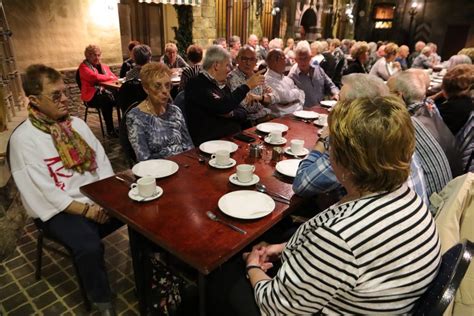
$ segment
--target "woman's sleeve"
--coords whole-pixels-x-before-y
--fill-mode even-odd
[[[355,286],[358,278],[358,270],[355,258],[347,243],[335,232],[329,228],[323,226],[314,231],[308,240],[301,244],[297,248],[292,250],[290,257],[285,261],[274,278],[270,280],[264,280],[257,283],[255,287],[255,298],[262,314],[267,315],[310,314],[318,312],[340,293],[347,292]]]
[[[129,141],[131,145],[134,150],[137,160],[140,161],[148,160],[151,156],[146,139],[146,135],[143,123],[139,117],[133,112],[128,113],[126,117],[126,121]]]
[[[84,64],[81,64],[81,65],[79,69],[81,81],[85,81],[94,83],[97,82],[103,82],[112,80],[116,77],[110,72],[110,68],[108,71],[107,70],[105,75],[97,73],[90,69]]]

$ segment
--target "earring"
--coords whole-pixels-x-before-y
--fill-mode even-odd
[[[346,179],[346,175],[344,172],[342,175],[342,181],[345,181]]]

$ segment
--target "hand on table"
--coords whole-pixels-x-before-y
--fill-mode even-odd
[[[94,221],[100,224],[102,224],[110,220],[109,216],[108,215],[104,210],[104,209],[97,205],[91,205],[88,211],[87,210],[86,218],[90,220]]]

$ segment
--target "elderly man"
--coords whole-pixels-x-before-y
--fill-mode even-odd
[[[425,46],[422,50],[420,54],[415,58],[412,64],[412,68],[427,69],[432,68],[433,66],[432,62],[430,60],[430,56],[432,51],[430,46]]]
[[[306,197],[310,197],[317,194],[330,192],[336,190],[341,197],[344,193],[344,189],[337,179],[330,163],[329,153],[324,146],[324,142],[329,132],[325,129],[308,156],[299,165],[295,179],[293,183],[293,189],[296,194]],[[353,100],[361,97],[374,98],[378,96],[385,96],[389,95],[389,90],[381,79],[371,75],[355,73],[343,77],[343,87],[340,94],[341,100]],[[408,186],[412,188],[423,200],[428,205],[428,197],[425,186],[423,174],[417,154],[415,153],[412,160],[411,167],[411,173],[407,182]]]
[[[306,41],[300,41],[295,49],[296,59],[296,64],[292,66],[288,76],[294,81],[296,85],[305,92],[305,100],[304,107],[307,108],[319,104],[327,92],[331,93],[331,98],[337,100],[339,99],[339,90],[332,81],[318,65],[311,65],[311,52],[309,43]]]
[[[268,53],[266,61],[268,67],[268,71],[265,75],[265,82],[272,90],[272,96],[271,105],[268,107],[272,110],[272,114],[277,117],[292,113],[303,108],[305,97],[304,91],[298,88],[290,78],[284,75],[286,64],[286,57],[282,50],[278,49],[273,49]]]
[[[23,89],[29,100],[27,120],[17,128],[11,136],[9,161],[13,178],[21,194],[23,204],[29,215],[50,235],[55,237],[72,250],[73,258],[88,296],[97,308],[105,315],[113,315],[112,297],[104,264],[104,248],[100,238],[104,233],[112,231],[120,225],[117,220],[112,220],[100,206],[92,204],[90,200],[80,193],[79,188],[84,185],[113,175],[113,170],[101,144],[82,120],[68,115],[68,98],[66,94],[67,89],[58,71],[43,65],[32,65],[27,68],[24,78]]]
[[[408,59],[409,53],[409,47],[405,45],[401,45],[403,46],[400,46],[396,57],[395,60],[396,63],[397,61],[400,65],[402,70],[407,70],[408,68],[407,57]]]
[[[437,53],[437,48],[438,48],[436,44],[431,42],[427,44],[431,49],[430,62],[434,65],[438,65],[441,61],[441,55],[440,57]]]
[[[265,60],[268,53],[270,49],[269,46],[269,41],[268,37],[262,37],[260,41],[260,48],[258,52],[258,58],[262,60]]]
[[[271,103],[271,90],[262,86],[258,86],[250,90],[245,99],[240,104],[246,111],[248,120],[252,126],[270,119],[271,110],[265,107]],[[248,45],[246,45],[240,49],[237,56],[237,62],[238,66],[229,74],[227,81],[231,91],[235,91],[251,77],[254,75],[254,68],[256,67],[257,57],[255,50]]]
[[[413,62],[420,54],[422,50],[426,45],[426,43],[422,41],[418,41],[415,45],[415,51],[409,55],[408,60],[408,67],[412,67]]]
[[[257,51],[259,48],[258,41],[259,43],[258,36],[254,34],[250,34],[247,41],[247,45],[250,45],[253,49]]]
[[[183,68],[188,66],[188,65],[180,55],[178,54],[178,50],[176,44],[172,43],[167,43],[165,46],[165,54],[161,57],[160,61],[166,65],[171,69],[176,68]]]
[[[81,94],[81,99],[86,102],[92,107],[98,108],[102,111],[104,118],[108,136],[113,137],[119,137],[114,127],[112,112],[115,105],[115,99],[111,92],[99,86],[99,83],[114,80],[118,79],[117,78],[106,64],[101,63],[101,49],[95,45],[88,45],[84,51],[85,59],[79,66],[77,79],[79,79]]]
[[[425,135],[419,140],[430,143],[422,147],[430,147],[433,149],[432,154],[438,156],[444,153],[449,162],[450,169],[453,176],[457,176],[462,173],[461,160],[458,150],[455,145],[456,143],[455,138],[440,116],[435,105],[426,98],[426,86],[422,76],[428,76],[422,69],[414,69],[409,72],[402,72],[390,78],[387,84],[391,92],[399,96],[403,99],[412,118],[417,123],[422,125],[417,128],[419,133]],[[433,161],[444,161],[444,157],[438,157]]]
[[[185,109],[187,116],[188,129],[194,144],[197,146],[206,141],[220,138],[241,131],[240,122],[246,118],[246,111],[239,105],[250,90],[264,83],[264,77],[259,73],[254,74],[243,84],[233,91],[226,85],[227,76],[229,72],[230,60],[230,54],[220,46],[214,45],[208,49],[203,62],[203,71],[197,76],[188,81],[185,91]]]

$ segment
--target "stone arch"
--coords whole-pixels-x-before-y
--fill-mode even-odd
[[[313,40],[316,35],[317,21],[317,15],[316,11],[312,8],[307,8],[309,9],[305,10],[301,16],[299,23],[299,26],[304,28],[306,39]]]

